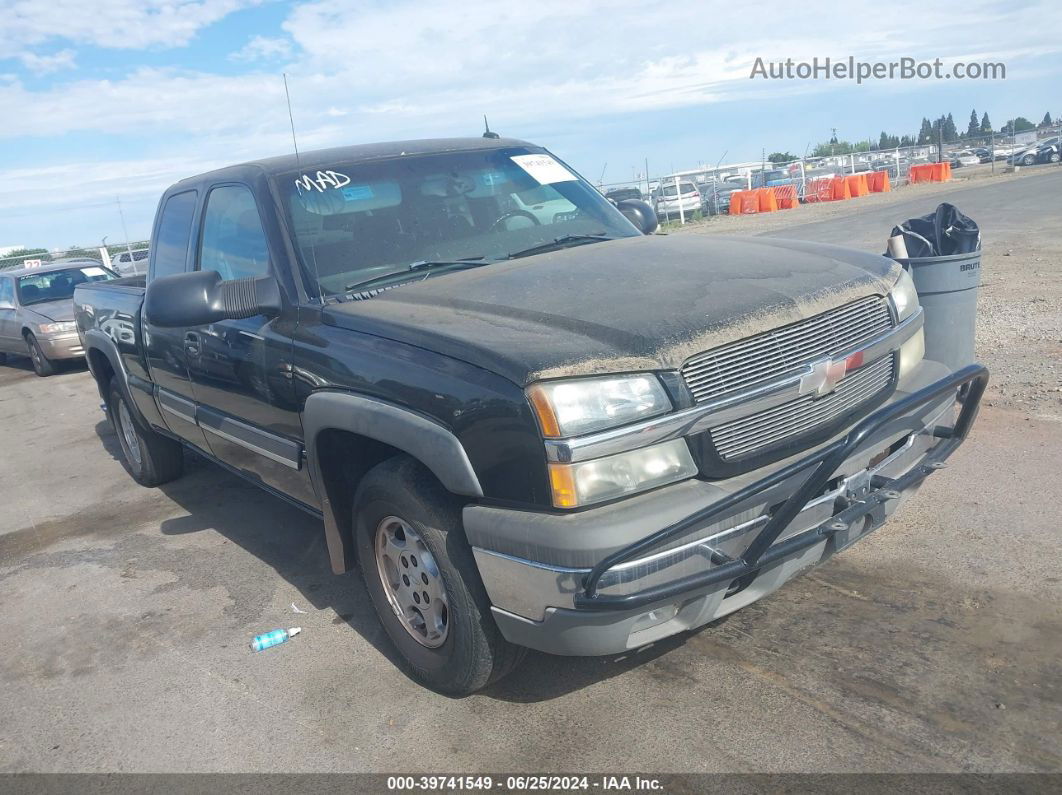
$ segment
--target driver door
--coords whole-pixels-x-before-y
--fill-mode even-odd
[[[301,421],[295,405],[291,371],[292,339],[298,318],[297,307],[288,295],[279,317],[256,316],[235,320],[224,320],[184,330],[189,372],[197,405],[196,415],[215,458],[308,505],[317,500],[302,462]],[[210,188],[203,213],[195,269],[217,272],[225,280],[278,275],[253,192],[244,184],[221,184]]]

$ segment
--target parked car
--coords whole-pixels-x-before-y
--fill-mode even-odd
[[[611,201],[616,202],[627,200],[641,200],[643,197],[639,188],[633,187],[612,188],[604,193],[605,197]]]
[[[29,357],[37,375],[43,377],[55,374],[57,361],[82,358],[84,352],[75,324],[72,298],[76,284],[112,280],[116,275],[97,260],[72,258],[53,261],[41,266],[0,271],[0,364],[10,355]]]
[[[149,250],[145,248],[135,249],[117,252],[111,256],[110,266],[112,271],[122,276],[133,275],[146,271]]]
[[[180,477],[185,447],[322,518],[333,572],[359,567],[379,619],[406,671],[431,688],[456,695],[475,691],[513,670],[526,647],[568,655],[620,654],[705,624],[757,600],[881,526],[966,437],[986,381],[984,367],[951,368],[925,358],[924,314],[911,279],[897,263],[875,254],[799,241],[644,234],[656,227],[649,207],[639,230],[592,186],[546,150],[520,140],[473,138],[363,145],[268,159],[190,177],[166,189],[159,204],[147,277],[78,286],[75,315],[90,366],[132,478],[149,487]],[[539,187],[576,207],[572,213],[530,221],[512,197]],[[968,384],[958,420],[953,410],[958,389]]]
[[[1014,153],[1008,158],[1007,162],[1012,165],[1030,166],[1039,163],[1059,163],[1059,138],[1058,136],[1042,140],[1033,145]]]
[[[732,195],[734,192],[742,190],[742,186],[731,182],[720,181],[702,186],[703,196],[702,211],[707,215],[719,215],[728,214]]]
[[[787,169],[773,169],[765,171],[759,171],[751,173],[751,187],[754,188],[778,186],[794,184],[800,184],[801,180],[798,174],[794,176]]]
[[[958,168],[966,166],[979,165],[981,161],[980,157],[972,151],[966,150],[952,153],[950,162],[953,168]]]
[[[677,188],[674,182],[664,182],[656,195],[655,210],[658,218],[663,219],[676,220],[680,218],[680,212],[690,217],[701,210],[702,202],[701,193],[693,182],[680,181]]]

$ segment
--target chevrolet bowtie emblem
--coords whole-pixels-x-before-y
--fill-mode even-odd
[[[849,364],[847,359],[836,361],[828,358],[811,363],[811,372],[801,378],[799,391],[801,395],[811,394],[817,396],[823,396],[833,392],[840,381],[845,377]]]

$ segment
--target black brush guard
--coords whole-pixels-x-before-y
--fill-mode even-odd
[[[721,583],[748,584],[760,570],[852,527],[853,523],[942,467],[943,463],[966,438],[975,419],[990,374],[983,365],[972,364],[867,416],[843,438],[800,460],[789,465],[723,499],[604,558],[583,579],[584,590],[574,596],[574,608],[585,610],[635,609]],[[711,569],[631,594],[599,594],[598,583],[609,569],[643,554],[702,523],[708,523],[726,511],[814,465],[812,474],[773,514],[739,559],[712,560],[721,564]],[[872,436],[893,421],[951,392],[963,406],[953,427],[936,427],[932,432],[942,440],[927,451],[920,462],[899,478],[872,477],[868,493],[817,527],[774,545],[776,540],[811,500],[823,492],[836,470]]]

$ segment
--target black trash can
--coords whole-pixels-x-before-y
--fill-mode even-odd
[[[975,361],[975,339],[976,317],[981,268],[981,250],[946,256],[896,259],[911,275],[925,314],[924,334],[927,358],[944,363],[954,371]]]

